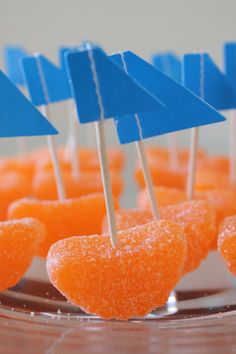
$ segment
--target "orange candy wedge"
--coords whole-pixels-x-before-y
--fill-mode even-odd
[[[72,176],[70,172],[63,172],[63,178],[66,195],[67,198],[77,198],[83,195],[96,193],[103,192],[103,187],[100,172],[92,173],[88,173],[84,172],[79,175],[78,178]],[[48,200],[53,200],[58,198],[55,177],[52,171],[48,171],[42,172],[41,170],[35,177],[32,184],[32,195],[34,198]],[[110,173],[113,194],[117,199],[122,194],[123,190],[123,181],[121,175],[116,173]]]
[[[7,172],[13,172],[20,173],[24,175],[28,178],[32,178],[34,171],[34,167],[29,155],[20,157],[15,157],[1,158],[0,161],[0,173]]]
[[[181,168],[175,169],[170,169],[169,164],[166,162],[156,162],[150,161],[149,163],[149,167],[152,179],[154,185],[159,186],[161,186],[171,188],[175,188],[184,189],[186,184],[186,173],[185,168],[179,167]],[[141,189],[145,187],[145,182],[143,174],[142,169],[139,164],[138,164],[135,170],[134,177],[138,184]]]
[[[180,203],[186,200],[186,196],[185,191],[174,188],[158,187],[154,187],[154,190],[158,203],[159,206],[165,206]],[[139,192],[138,196],[137,201],[138,208],[142,209],[146,209],[151,207],[151,205],[149,195],[147,189],[144,189]]]
[[[2,222],[0,224],[0,248],[1,252],[0,261],[0,291],[2,291],[17,284],[29,267],[33,258],[36,254],[39,247],[45,236],[45,227],[37,220],[29,218],[22,219]]]
[[[207,201],[210,203],[215,207],[216,211],[216,222],[218,226],[221,223],[225,217],[230,216],[236,214],[236,193],[234,190],[226,189],[211,189],[213,190],[200,191],[195,193],[194,197],[195,199],[199,199]]]
[[[212,244],[216,239],[217,232],[216,229],[216,225],[215,208],[209,203],[202,201],[188,201],[179,204],[167,206],[160,209],[161,219],[165,219],[174,221],[182,227],[187,243],[187,256],[184,268],[184,273],[192,271],[197,268],[202,260],[207,256]],[[153,220],[153,216],[150,210],[131,210],[119,209],[116,213],[117,226],[119,230],[123,230],[147,223]],[[107,224],[105,218],[103,226],[103,232],[107,232]]]
[[[50,248],[47,259],[47,269],[49,277],[54,286],[71,302],[86,312],[100,316],[105,319],[113,319],[126,320],[133,317],[144,316],[154,309],[165,304],[169,295],[181,276],[186,256],[186,242],[180,227],[172,222],[161,220],[118,233],[119,245],[113,249],[108,235],[95,236],[75,237],[59,241]]]
[[[230,271],[235,275],[236,275],[236,215],[232,216],[224,219],[220,226],[218,238],[218,249],[222,256],[226,262]]]
[[[81,172],[99,172],[100,168],[98,154],[97,149],[91,149],[79,147],[77,152],[79,163],[79,167]],[[107,152],[108,156],[109,168],[114,171],[119,172],[123,169],[124,165],[124,153],[119,149],[109,148]],[[42,171],[40,170],[49,171],[53,170],[50,156],[48,151],[42,150],[42,154],[40,157],[40,152],[35,152],[35,160],[32,153],[32,158],[34,159],[36,171]],[[71,172],[71,165],[70,158],[66,152],[64,147],[58,150],[58,155],[60,163],[62,170]]]
[[[10,204],[15,200],[29,195],[30,193],[30,185],[29,180],[24,174],[17,172],[3,172],[1,173],[0,174],[0,220],[2,221],[6,220],[7,216],[7,211]]]
[[[67,199],[64,201],[43,201],[32,199],[23,199],[13,202],[10,206],[8,212],[8,219],[16,219],[26,217],[32,217],[37,219],[45,225],[47,230],[47,236],[39,247],[38,254],[41,257],[46,257],[49,247],[58,240],[76,235],[82,235],[101,234],[102,222],[106,213],[104,197],[102,193],[97,194],[92,194],[75,199]]]
[[[234,185],[230,182],[229,177],[227,174],[221,173],[213,170],[205,169],[201,169],[197,171],[196,178],[195,189],[199,191],[203,190],[220,189],[231,189],[235,191],[236,191],[236,189]]]

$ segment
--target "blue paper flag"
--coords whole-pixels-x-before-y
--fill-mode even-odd
[[[65,70],[66,69],[65,54],[69,52],[76,51],[78,51],[79,48],[78,47],[74,47],[62,46],[64,47],[60,47],[58,53],[58,59],[60,67]]]
[[[22,61],[23,72],[25,80],[32,102],[37,106],[44,105],[61,101],[66,100],[72,97],[70,87],[66,73],[63,69],[59,68],[41,54],[36,56],[31,56],[24,59]]]
[[[6,74],[15,85],[23,86],[24,85],[24,81],[21,64],[21,60],[27,56],[28,55],[24,48],[22,48],[18,46],[5,46],[4,51],[4,59],[6,71]]]
[[[225,73],[227,77],[236,92],[236,42],[230,42],[224,44],[224,65]]]
[[[57,130],[53,126],[31,103],[19,90],[0,70],[0,90],[1,94],[0,105],[0,137],[34,136],[43,135],[51,135],[58,134]]]
[[[161,53],[153,54],[152,57],[152,62],[155,67],[176,81],[180,83],[181,81],[181,64],[180,60],[177,55],[176,55],[172,52],[164,52],[166,53]]]
[[[236,92],[230,82],[226,76],[215,64],[207,53],[199,53],[195,54],[185,54],[183,58],[183,85],[196,94],[202,98],[208,103],[218,110],[225,110],[229,109],[236,108]]]
[[[81,50],[77,52],[71,52],[67,54],[67,68],[77,108],[78,116],[81,123],[87,123],[99,120],[105,118],[105,119],[126,114],[130,114],[147,111],[155,111],[163,108],[161,101],[153,96],[134,79],[130,77],[113,62],[109,58],[99,47],[92,47],[88,50]]]
[[[203,125],[224,121],[226,119],[221,115],[212,107],[178,83],[170,78],[147,62],[130,51],[123,53],[128,74],[139,82],[144,87],[155,96],[159,98],[166,106],[166,108],[157,112],[147,112],[133,116],[126,116],[115,118],[119,139],[121,143],[128,143],[140,140],[142,138],[146,138]],[[110,58],[124,69],[123,61],[120,54],[115,54]]]

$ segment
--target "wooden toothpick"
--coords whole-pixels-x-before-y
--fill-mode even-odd
[[[197,154],[198,146],[199,132],[199,128],[196,127],[191,129],[190,144],[190,149],[188,167],[187,183],[186,187],[186,191],[187,199],[191,200],[194,196],[195,181],[196,173]],[[204,98],[204,57],[202,53],[200,63],[200,96],[203,100]]]
[[[69,100],[67,105],[68,109],[68,117],[69,125],[67,142],[65,148],[65,157],[69,159],[71,164],[71,171],[72,175],[74,178],[78,178],[80,173],[79,159],[78,152],[78,139],[77,135],[78,131],[77,126],[77,120],[75,110],[75,105],[73,101]]]
[[[146,186],[149,196],[151,204],[151,207],[154,219],[160,219],[160,212],[159,214],[157,199],[155,193],[152,179],[149,167],[145,150],[142,137],[142,128],[140,124],[140,120],[137,113],[136,115],[135,113],[135,117],[138,130],[139,134],[140,140],[136,142],[136,147],[138,154]],[[128,75],[128,71],[124,55],[124,53],[120,53],[124,70]]]
[[[111,242],[113,247],[117,246],[118,242],[116,222],[115,215],[115,211],[112,193],[111,183],[107,155],[106,143],[104,125],[104,109],[100,90],[100,86],[98,78],[96,69],[96,65],[91,48],[91,45],[87,45],[88,50],[88,54],[90,62],[92,74],[99,106],[100,112],[100,121],[95,122],[96,136],[99,158],[103,187],[106,206],[107,216],[108,225]]]

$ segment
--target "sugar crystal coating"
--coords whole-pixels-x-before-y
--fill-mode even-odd
[[[181,190],[176,188],[158,187],[154,187],[154,190],[157,201],[159,206],[165,206],[180,203],[186,200],[186,196],[185,192]],[[139,192],[138,196],[137,201],[138,208],[143,209],[150,208],[151,206],[150,198],[147,189],[144,189]]]
[[[47,263],[47,269],[49,277],[54,286],[70,301],[85,311],[108,319],[114,318],[124,320],[138,316],[144,316],[152,310],[165,304],[169,295],[181,276],[186,256],[186,242],[180,227],[173,222],[161,220],[118,233],[119,245],[113,249],[108,235],[77,237],[61,240],[52,245],[48,254]]]
[[[103,187],[101,177],[99,172],[87,173],[86,172],[80,173],[78,177],[74,176],[68,171],[64,171],[62,175],[66,194],[67,198],[77,198],[83,195],[91,194],[96,193],[103,192]],[[52,200],[58,199],[56,183],[55,178],[53,171],[43,171],[37,173],[33,179],[32,186],[32,196],[37,199]],[[114,173],[110,173],[111,180],[112,192],[115,197],[119,197],[123,190],[123,181],[121,175]]]
[[[22,219],[2,222],[0,224],[0,248],[1,252],[0,263],[0,267],[1,271],[0,276],[0,291],[2,291],[17,284],[20,279],[28,269],[34,256],[36,255],[38,248],[45,237],[46,233],[45,227],[37,220],[30,218],[26,218]]]
[[[46,257],[49,247],[55,242],[63,238],[78,235],[89,235],[98,233],[101,233],[102,221],[105,215],[106,211],[104,197],[102,193],[92,194],[75,199],[67,199],[63,201],[43,201],[32,199],[23,199],[13,202],[10,206],[8,212],[8,219],[15,219],[25,217],[33,217],[41,221],[46,226],[47,232],[47,236],[42,243],[38,251],[38,255],[42,257]]]
[[[213,242],[215,242],[217,235],[215,209],[211,204],[203,201],[188,201],[181,203],[168,206],[160,209],[161,218],[171,220],[179,224],[183,229],[187,243],[187,256],[184,268],[184,272],[190,272],[197,268],[202,260],[207,256]],[[151,210],[137,210],[119,209],[116,213],[117,226],[119,230],[123,230],[147,223],[153,220],[153,216]],[[103,232],[107,231],[106,218],[103,227]]]
[[[221,224],[219,229],[218,242],[218,249],[222,256],[226,262],[230,271],[235,275],[236,275],[236,215],[225,218]]]

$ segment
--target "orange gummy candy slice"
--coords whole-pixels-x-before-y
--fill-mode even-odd
[[[234,189],[236,192],[236,189],[231,182],[228,175],[223,173],[218,172],[213,170],[205,169],[200,169],[199,171],[198,169],[196,176],[195,189],[199,191],[203,190],[220,189]]]
[[[154,191],[157,199],[158,205],[159,206],[165,206],[180,203],[186,200],[186,196],[185,191],[174,188],[158,187],[154,187]],[[137,201],[138,208],[143,209],[151,208],[151,204],[149,196],[147,189],[144,189],[139,192],[138,196]]]
[[[154,185],[158,186],[162,186],[172,188],[176,188],[183,189],[185,188],[186,180],[186,174],[185,169],[180,168],[176,169],[170,169],[169,164],[165,162],[166,163],[155,162],[154,164],[152,160],[152,162],[149,162],[149,167],[152,179]],[[145,182],[141,166],[138,164],[135,170],[134,176],[140,188],[144,188],[145,186]]]
[[[0,170],[1,174],[4,172],[13,172],[20,173],[24,175],[30,179],[32,178],[34,171],[34,164],[33,166],[31,159],[30,161],[30,156],[26,155],[28,156],[16,157],[18,158],[13,157],[9,158],[1,158],[0,161]]]
[[[218,249],[222,256],[226,262],[230,271],[235,275],[236,275],[236,215],[233,216],[225,218],[221,224],[219,229],[218,242]]]
[[[24,174],[16,172],[3,172],[1,173],[0,174],[0,220],[2,221],[6,220],[7,216],[7,211],[10,204],[15,200],[29,195],[30,193],[30,185],[29,180]]]
[[[77,235],[82,235],[101,234],[102,222],[106,213],[104,197],[102,193],[97,194],[92,194],[75,199],[67,199],[63,201],[43,201],[32,199],[23,199],[13,202],[10,206],[8,212],[8,219],[16,219],[24,217],[33,217],[41,221],[46,226],[47,232],[47,236],[41,244],[38,251],[38,255],[42,257],[46,256],[49,248],[53,243],[61,239]]]
[[[202,201],[188,201],[179,204],[167,206],[160,209],[161,218],[171,220],[179,224],[183,229],[187,243],[187,256],[184,268],[184,272],[190,272],[197,268],[202,260],[207,256],[212,244],[216,239],[217,232],[216,231],[216,225],[215,208],[209,203]],[[118,230],[123,230],[147,223],[154,219],[150,210],[129,210],[121,209],[116,211],[116,221]],[[105,218],[103,225],[103,232],[107,231],[107,222]]]
[[[147,146],[145,150],[146,150],[147,157],[150,162],[153,160],[153,162],[165,162],[169,164],[170,163],[169,152],[166,148],[161,147],[152,145],[154,146]],[[188,163],[189,157],[189,149],[179,149],[177,153],[178,163],[178,164],[182,165],[186,165]],[[203,150],[199,149],[197,153],[197,162],[198,164],[207,159],[206,153]]]
[[[96,193],[103,192],[103,186],[100,173],[98,172],[94,173],[90,173],[82,172],[78,177],[74,177],[70,172],[63,172],[63,178],[66,195],[67,198],[77,198],[83,195],[91,194]],[[58,197],[55,178],[53,171],[40,171],[34,178],[32,184],[32,196],[37,199],[52,200],[57,199]],[[120,174],[114,173],[110,173],[112,190],[113,194],[116,198],[119,198],[123,191],[123,180]]]
[[[216,211],[216,222],[218,226],[221,223],[225,217],[230,216],[236,214],[236,194],[235,190],[225,189],[211,189],[213,190],[200,191],[196,191],[195,195],[194,196],[195,199],[199,199],[207,201],[213,205],[215,207]]]
[[[30,218],[1,222],[0,225],[0,247],[1,251],[0,264],[0,291],[2,291],[17,284],[29,267],[39,247],[45,236],[45,227],[37,220]]]
[[[79,162],[79,167],[81,172],[100,172],[100,166],[99,162],[98,153],[96,149],[81,148],[80,146],[77,153]],[[119,172],[123,169],[124,165],[124,153],[119,149],[109,148],[107,152],[109,165],[110,170],[114,171]],[[50,171],[53,169],[51,159],[49,152],[42,150],[42,153],[40,157],[40,151],[35,154],[35,165],[37,171],[42,170]],[[66,153],[65,148],[60,148],[62,149],[58,149],[58,156],[60,164],[62,170],[71,171],[71,166],[70,157],[68,153]]]
[[[54,286],[70,301],[86,312],[100,316],[105,319],[113,318],[123,320],[138,316],[144,316],[152,310],[165,304],[170,293],[180,278],[186,256],[186,242],[180,227],[173,222],[161,220],[118,233],[119,245],[113,249],[108,235],[95,236],[75,237],[59,241],[50,248],[47,259],[47,269],[49,277]]]

